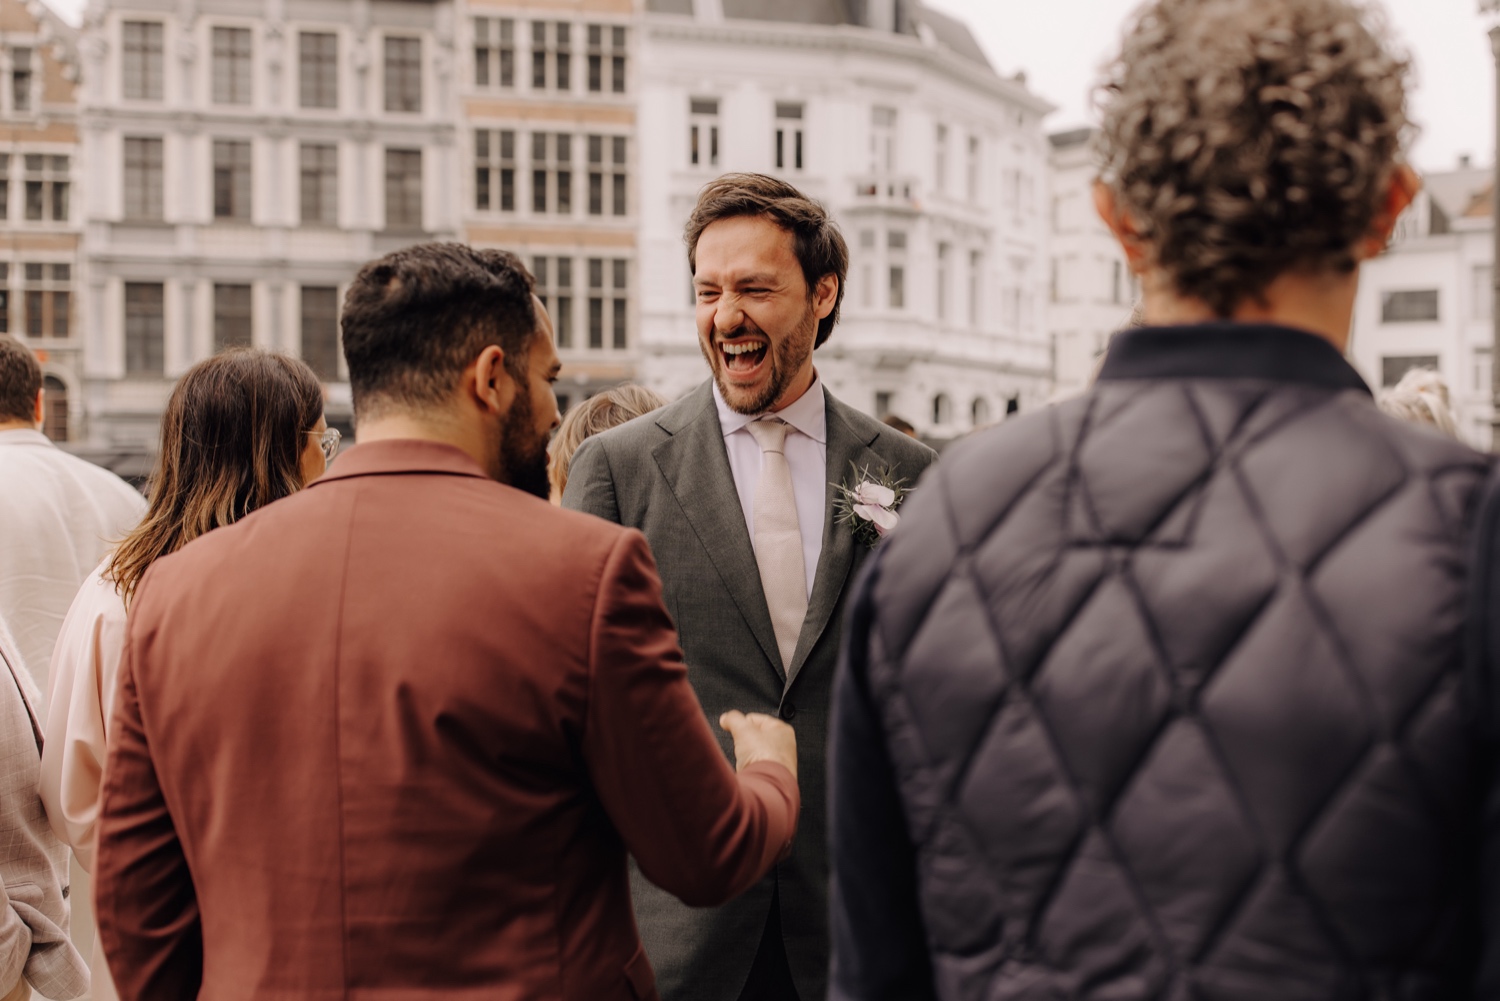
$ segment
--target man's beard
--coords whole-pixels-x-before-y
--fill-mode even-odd
[[[502,473],[502,482],[545,500],[550,496],[550,485],[547,474],[548,458],[547,453],[548,435],[536,435],[532,402],[523,381],[518,381],[518,392],[506,415],[499,445],[499,462]]]
[[[730,409],[748,416],[767,412],[785,392],[813,351],[818,320],[813,310],[809,308],[801,326],[795,334],[775,341],[747,319],[733,332],[722,335],[714,334],[706,347],[700,337],[700,348],[704,354],[721,395]],[[745,397],[746,390],[728,383],[725,377],[723,355],[717,345],[720,340],[729,340],[748,335],[760,335],[768,341],[766,364],[770,364],[770,375],[763,389],[750,398]]]

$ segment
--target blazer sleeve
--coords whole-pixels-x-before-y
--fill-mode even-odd
[[[596,438],[590,438],[581,443],[570,462],[568,477],[561,502],[564,508],[590,514],[618,524],[621,520],[615,489],[613,474],[605,446]]]
[[[203,959],[200,919],[194,884],[162,790],[142,716],[136,670],[141,654],[138,616],[131,617],[109,733],[95,860],[95,907],[100,940],[121,1001],[195,1001],[201,988]]]
[[[647,878],[691,906],[718,906],[749,888],[790,850],[800,808],[800,793],[793,775],[781,765],[759,762],[736,774],[718,746],[690,683],[675,633],[662,602],[660,581],[644,536],[633,530],[623,533],[605,560],[590,638],[590,694],[582,744],[585,760],[600,800]]]
[[[878,709],[869,682],[868,667],[875,614],[873,591],[881,560],[878,552],[859,580],[851,602],[846,635],[835,676],[829,758],[832,956],[829,1001],[918,1001],[937,998],[917,887],[916,852],[909,834]]]

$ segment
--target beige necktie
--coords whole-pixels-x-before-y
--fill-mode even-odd
[[[762,450],[761,471],[753,502],[754,547],[760,575],[784,669],[789,670],[807,610],[807,594],[804,555],[789,466],[784,451],[788,424],[776,418],[766,418],[746,425]]]

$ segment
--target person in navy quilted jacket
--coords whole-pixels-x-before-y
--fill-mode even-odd
[[[1487,661],[1465,661],[1470,543],[1490,461],[1454,439],[1384,416],[1345,357],[1360,263],[1380,253],[1420,184],[1405,160],[1407,63],[1369,7],[1344,0],[1154,0],[1138,11],[1102,84],[1097,206],[1142,282],[1144,326],[1116,335],[1095,385],[1082,397],[976,435],[952,448],[929,474],[859,582],[836,684],[830,761],[835,999],[1317,1001],[1500,998],[1499,836],[1484,833],[1486,784],[1495,774]]]

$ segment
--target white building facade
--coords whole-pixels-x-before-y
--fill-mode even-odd
[[[1050,237],[1049,303],[1048,314],[1054,364],[1055,392],[1058,397],[1076,395],[1087,387],[1112,334],[1129,324],[1139,288],[1127,265],[1122,250],[1095,210],[1092,188],[1098,174],[1093,148],[1094,129],[1081,129],[1050,135],[1051,157],[1049,221]]]
[[[1493,242],[1491,171],[1466,169],[1424,176],[1424,190],[1400,221],[1389,251],[1362,266],[1350,347],[1351,359],[1374,391],[1391,387],[1412,367],[1436,368],[1446,380],[1462,437],[1474,447],[1490,448]]]
[[[726,171],[754,171],[781,176],[830,208],[850,245],[851,263],[840,325],[814,358],[826,386],[843,400],[876,415],[899,414],[931,440],[947,440],[1045,401],[1051,388],[1046,316],[1046,142],[1040,122],[1052,107],[1026,89],[1024,81],[996,75],[963,25],[913,3],[871,0],[850,13],[842,1],[756,2],[749,0],[648,0],[640,41],[641,380],[671,398],[706,378],[695,327],[693,293],[681,232],[703,184]]]
[[[455,179],[454,13],[451,3],[410,0],[182,0],[94,0],[84,16],[81,122],[86,170],[85,256],[88,408],[102,439],[95,447],[151,451],[160,413],[173,381],[196,361],[226,346],[248,344],[300,355],[329,383],[329,418],[348,427],[349,399],[336,321],[344,287],[362,263],[391,249],[426,239],[457,239],[460,214]]]

